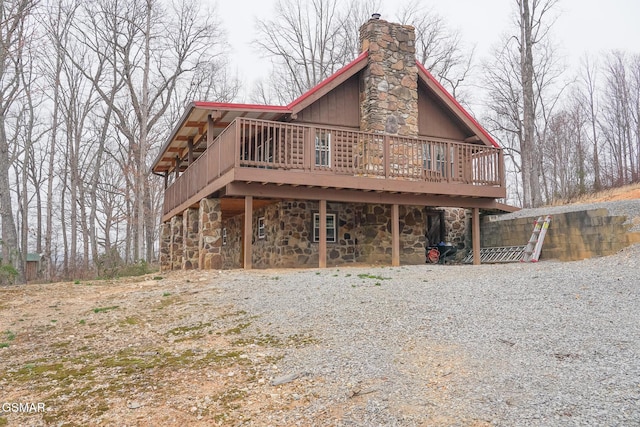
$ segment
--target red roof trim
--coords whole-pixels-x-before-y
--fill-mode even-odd
[[[416,63],[418,67],[426,76],[431,82],[435,84],[438,89],[443,93],[465,117],[470,120],[494,147],[500,148],[500,146],[493,138],[477,121],[440,83],[435,78],[420,62],[416,60]]]
[[[201,101],[197,101],[193,103],[195,108],[213,109],[234,110],[246,111],[257,110],[269,111],[286,113],[287,112],[291,112],[289,108],[285,106],[263,105],[255,104],[247,104],[225,103],[211,102]]]
[[[360,63],[368,57],[368,51],[363,51],[358,57],[348,64],[315,86],[293,101],[288,105],[288,109],[293,109],[293,107],[301,103],[308,98],[320,90],[324,87],[328,85],[339,77],[345,74]]]

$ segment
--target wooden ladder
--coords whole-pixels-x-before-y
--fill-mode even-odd
[[[522,262],[536,262],[538,261],[545,237],[551,221],[551,215],[547,215],[544,219],[541,215],[534,223],[534,228],[530,239],[525,247]]]

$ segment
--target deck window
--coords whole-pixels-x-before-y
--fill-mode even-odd
[[[265,237],[265,218],[263,217],[259,217],[258,220],[258,238],[260,239],[264,239]]]
[[[324,131],[317,131],[315,141],[315,166],[330,167],[331,165],[331,136],[330,132]]]
[[[326,226],[327,242],[336,242],[337,231],[336,228],[336,214],[326,214]],[[320,232],[320,213],[314,213],[313,218],[314,223],[313,236],[314,242],[319,242]]]

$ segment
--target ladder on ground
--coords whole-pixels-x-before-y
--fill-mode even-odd
[[[547,215],[544,219],[541,215],[534,224],[534,228],[530,239],[524,249],[522,261],[525,262],[536,262],[538,261],[545,237],[551,221],[551,215]]]
[[[480,259],[481,263],[498,263],[521,262],[537,262],[539,258],[545,236],[551,220],[551,216],[547,214],[546,218],[540,216],[534,223],[534,229],[527,245],[519,246],[495,247],[480,248]],[[463,263],[473,263],[473,251],[470,251],[467,256],[463,259]]]

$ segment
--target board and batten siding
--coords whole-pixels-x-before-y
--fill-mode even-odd
[[[299,112],[296,122],[301,124],[306,123],[345,127],[359,129],[360,122],[359,91],[359,74],[356,74],[309,106]]]
[[[462,140],[474,134],[469,130],[466,134],[463,129],[465,126],[451,114],[448,114],[445,106],[440,103],[436,98],[424,85],[420,84],[418,88],[418,119],[419,135],[424,136],[448,139],[457,140]]]

